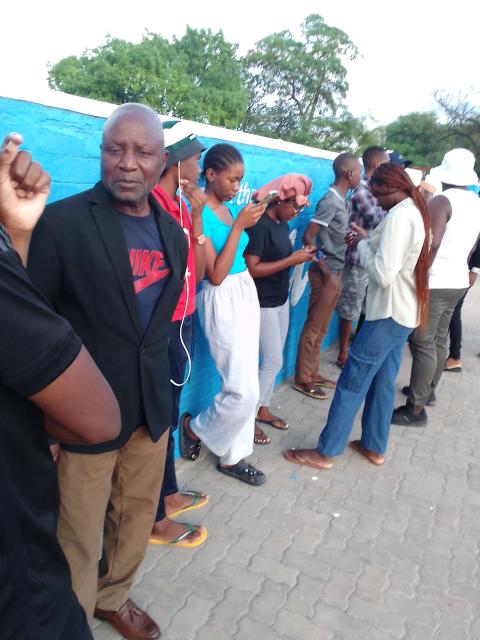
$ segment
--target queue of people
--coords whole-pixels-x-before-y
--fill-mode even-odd
[[[255,445],[270,444],[264,425],[285,431],[290,425],[269,410],[275,381],[283,363],[283,351],[289,324],[289,279],[291,266],[309,264],[310,300],[297,354],[294,389],[319,401],[334,393],[328,417],[315,449],[289,449],[283,456],[291,463],[329,470],[346,447],[356,414],[364,402],[361,439],[349,445],[374,465],[383,465],[391,423],[424,426],[424,408],[445,365],[447,328],[456,305],[463,301],[469,282],[467,265],[480,234],[480,204],[464,187],[476,180],[471,153],[453,149],[438,170],[445,192],[428,202],[412,183],[398,154],[391,159],[382,147],[371,147],[363,153],[363,165],[350,153],[340,154],[333,162],[334,182],[319,202],[304,235],[302,248],[293,251],[288,223],[308,205],[313,181],[303,174],[285,174],[262,186],[239,213],[230,207],[245,173],[244,158],[232,144],[217,144],[209,149],[181,122],[161,124],[155,112],[143,105],[125,104],[114,111],[103,127],[99,183],[85,192],[46,206],[50,178],[23,150],[17,133],[7,137],[0,152],[0,295],[9,314],[3,335],[0,392],[8,413],[6,433],[2,428],[2,451],[21,450],[23,467],[33,469],[42,486],[26,483],[6,455],[1,474],[2,524],[8,555],[1,554],[10,590],[0,595],[0,618],[12,619],[12,638],[90,640],[93,616],[107,621],[128,640],[153,640],[161,635],[159,625],[128,596],[148,544],[196,548],[209,536],[206,527],[175,522],[175,517],[208,504],[208,494],[178,488],[175,470],[173,431],[178,427],[182,457],[195,462],[204,446],[216,455],[218,472],[257,488],[268,480],[248,459]],[[221,388],[204,412],[179,416],[180,393],[190,374],[195,310],[221,380]],[[320,373],[320,348],[335,308],[342,319],[337,382]],[[415,355],[407,406],[393,411],[396,379],[407,338]],[[10,556],[23,558],[22,546],[28,547],[33,566],[9,561]],[[350,333],[363,308],[366,315],[351,346]],[[48,437],[57,458],[55,473]],[[202,171],[204,191],[196,184]]]

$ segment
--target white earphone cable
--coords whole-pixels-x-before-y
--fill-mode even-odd
[[[184,341],[183,334],[183,327],[187,312],[190,295],[189,278],[190,274],[187,263],[187,268],[185,274],[185,286],[186,294],[183,314],[179,331],[180,342],[187,356],[187,373],[183,382],[177,382],[172,379],[169,380],[175,387],[183,387],[188,381],[190,377],[192,369],[192,360],[187,346]],[[191,238],[189,229],[183,226],[183,208],[182,191],[180,169],[180,161],[177,164],[178,174],[179,196],[180,224],[187,238],[189,252],[191,245]]]

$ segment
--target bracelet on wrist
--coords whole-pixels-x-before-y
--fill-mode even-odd
[[[192,236],[192,238],[193,242],[198,245],[204,245],[206,240],[206,236],[202,233],[199,234],[195,235]]]

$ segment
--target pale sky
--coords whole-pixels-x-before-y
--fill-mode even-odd
[[[137,43],[145,30],[158,33],[169,39],[174,35],[182,36],[187,24],[195,28],[222,29],[228,41],[240,44],[242,54],[259,39],[276,31],[290,29],[295,33],[303,19],[311,13],[320,13],[328,24],[344,30],[360,50],[361,58],[348,65],[350,89],[346,103],[355,116],[371,115],[370,126],[389,123],[402,114],[431,109],[434,105],[432,95],[435,89],[444,89],[455,94],[471,92],[470,101],[480,103],[480,81],[478,47],[480,36],[480,3],[470,0],[457,0],[453,3],[442,0],[408,0],[363,2],[351,0],[285,0],[281,2],[264,0],[218,1],[181,0],[177,2],[90,0],[79,2],[52,0],[28,0],[24,3],[2,2],[2,19],[0,92],[15,89],[37,91],[46,88],[46,65],[69,55],[77,55],[104,42],[106,33]]]

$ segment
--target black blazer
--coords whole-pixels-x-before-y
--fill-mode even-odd
[[[146,333],[142,335],[137,317],[136,301],[127,247],[120,221],[109,194],[100,182],[92,189],[49,205],[33,233],[29,252],[28,269],[33,281],[46,296],[59,314],[69,321],[111,386],[119,402],[122,418],[122,431],[115,440],[98,445],[88,446],[67,445],[66,449],[88,453],[115,450],[125,444],[137,426],[146,422],[153,441],[157,441],[171,423],[171,390],[168,357],[168,337],[170,322],[184,284],[188,248],[184,233],[175,220],[150,196],[150,205],[155,214],[171,271],[170,277],[156,306]]]

